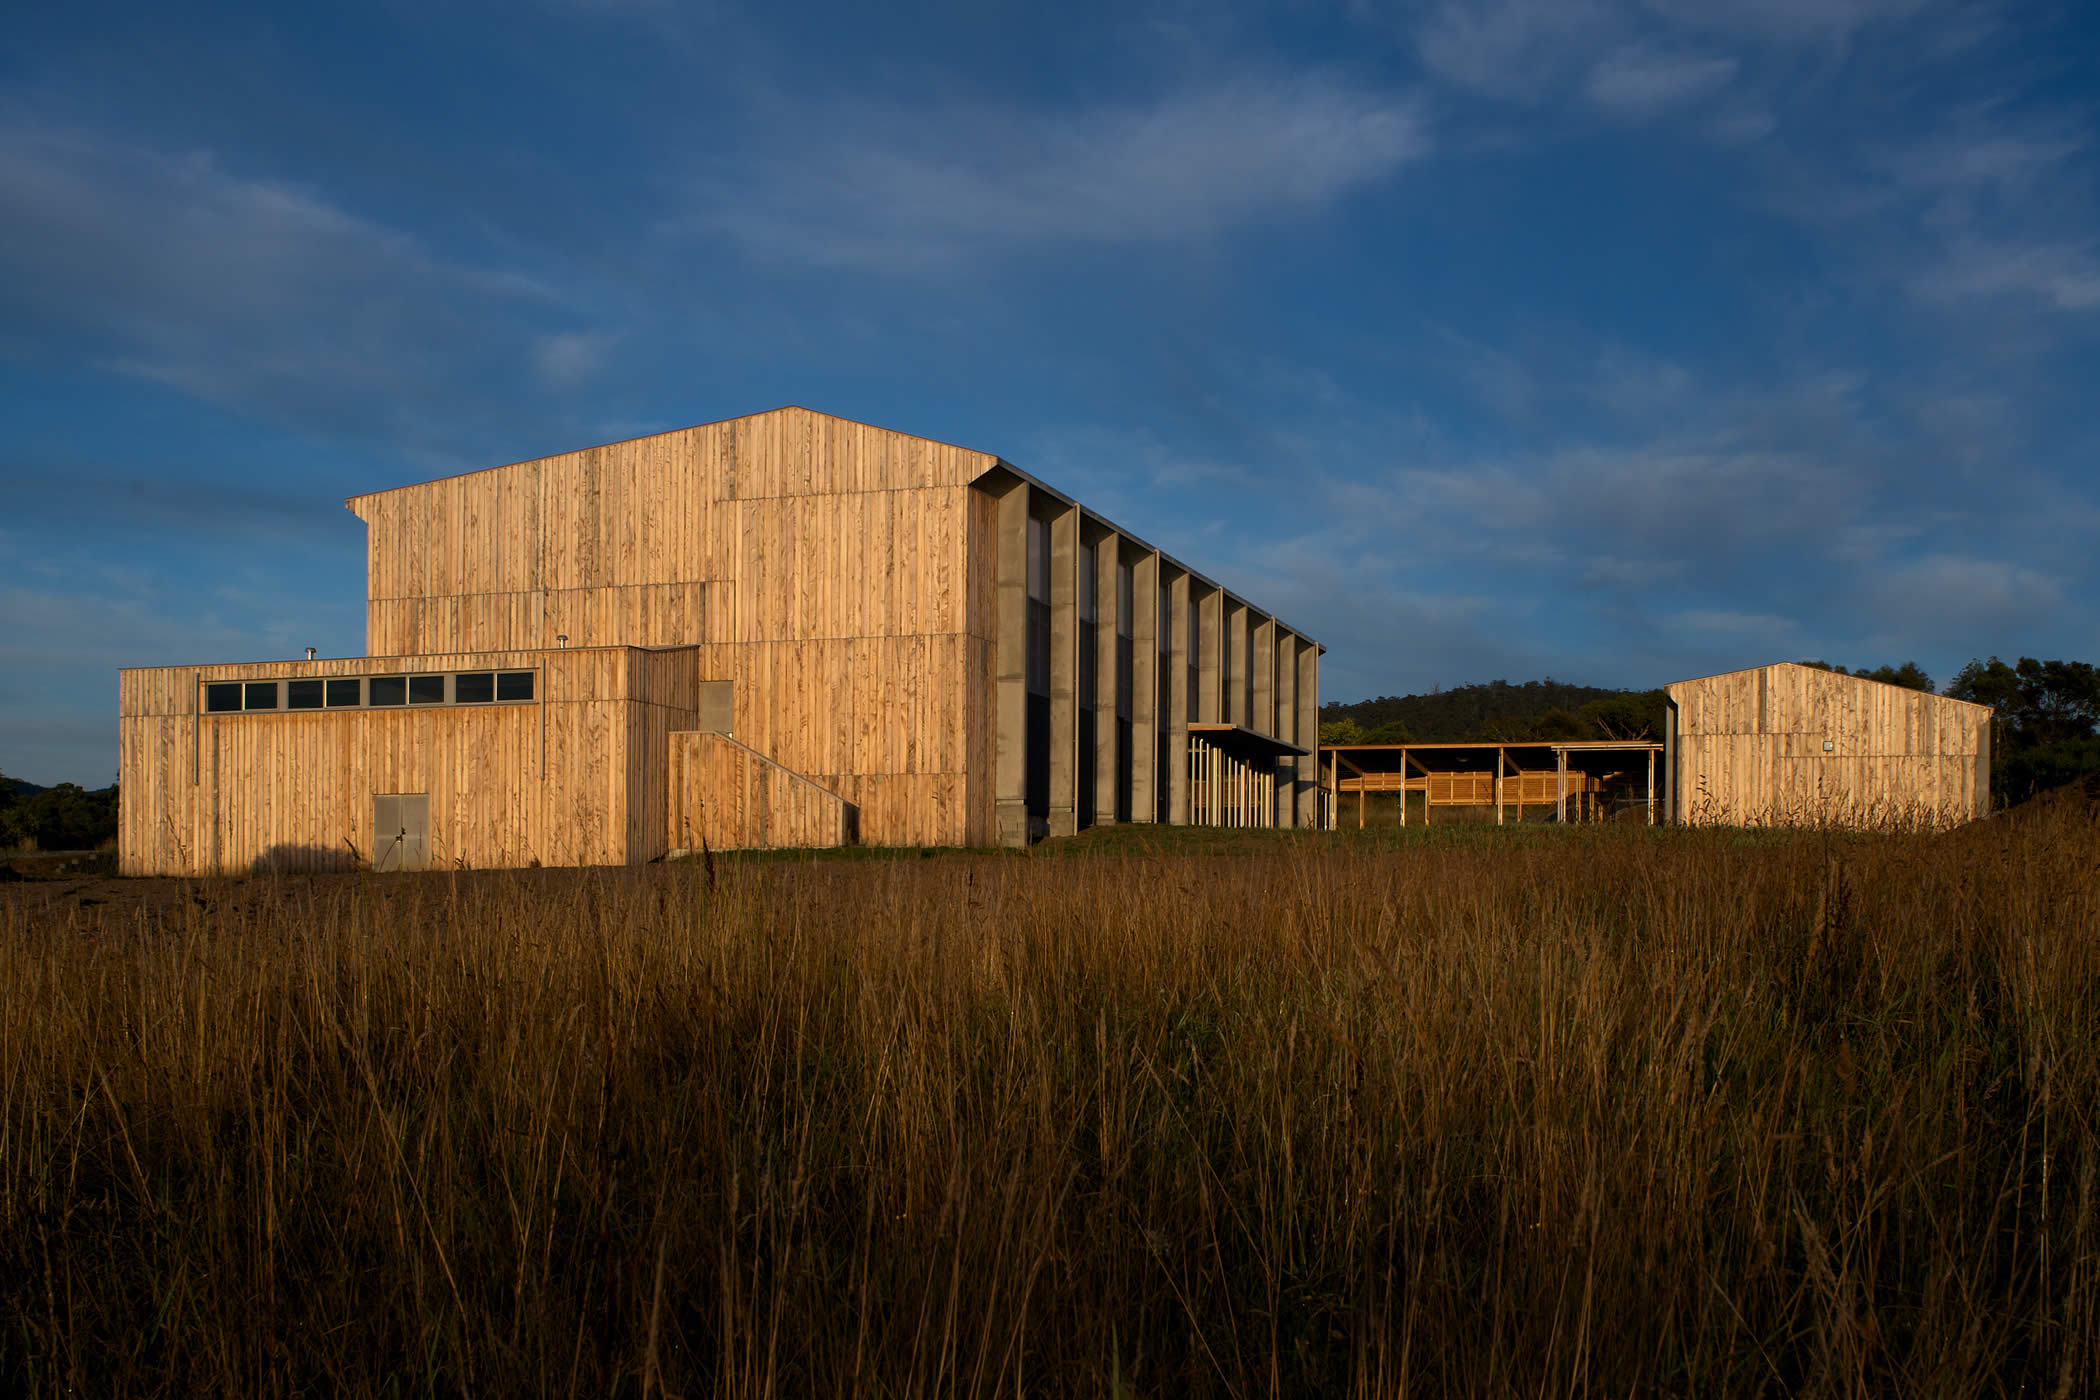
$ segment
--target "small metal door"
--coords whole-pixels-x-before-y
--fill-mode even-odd
[[[427,869],[429,841],[428,794],[375,794],[374,854],[372,867],[377,871],[417,871]]]

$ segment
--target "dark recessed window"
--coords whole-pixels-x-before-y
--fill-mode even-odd
[[[408,678],[408,699],[411,704],[443,704],[445,697],[445,677],[441,675],[417,675]]]
[[[206,711],[215,713],[239,711],[242,707],[242,685],[236,682],[207,684],[206,689]]]
[[[496,699],[500,701],[531,701],[534,697],[534,672],[528,671],[498,673],[496,681]]]
[[[279,708],[279,690],[278,683],[273,681],[247,683],[244,687],[244,708],[248,710],[273,710]]]
[[[362,703],[360,679],[352,678],[342,679],[331,679],[326,682],[326,704],[330,707],[356,707]]]
[[[406,703],[407,678],[400,676],[380,676],[369,679],[369,703],[374,706],[397,706]]]
[[[454,677],[454,697],[456,704],[487,703],[495,698],[495,678],[492,672],[460,673]]]
[[[317,679],[290,680],[287,684],[287,709],[305,709],[322,708],[324,699],[324,681]]]

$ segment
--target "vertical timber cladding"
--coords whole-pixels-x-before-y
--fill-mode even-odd
[[[433,868],[616,864],[647,860],[662,853],[666,736],[696,723],[693,650],[571,649],[335,659],[122,671],[120,678],[121,785],[142,800],[126,800],[118,863],[126,874],[197,874],[342,869],[373,860],[378,848],[375,796],[418,793],[427,800],[427,861]],[[199,695],[213,682],[492,671],[531,671],[534,695],[531,703],[203,713]]]
[[[999,465],[996,457],[795,407],[358,497],[348,503],[370,526],[368,641],[373,650],[402,652],[558,645],[699,645],[705,679],[735,681],[733,734],[742,742],[854,803],[862,839],[877,843],[985,842],[993,820],[991,790],[970,775],[989,771],[994,737],[981,722],[993,677],[991,591],[969,574],[973,542],[988,527],[971,484]]]
[[[776,764],[847,803],[859,838],[878,844],[1023,843],[1040,827],[1073,828],[1111,808],[1148,821],[1185,812],[1185,724],[1221,709],[1220,658],[1232,650],[1241,679],[1249,662],[1243,605],[1228,649],[1221,591],[993,456],[792,407],[352,498],[347,504],[368,525],[368,657],[126,672],[121,676],[122,864],[130,873],[331,867],[371,858],[376,794],[428,798],[432,865],[580,864],[648,860],[668,847],[675,747],[680,770]],[[516,669],[537,676],[532,704],[216,713],[198,703],[207,683]],[[1044,524],[1040,735],[1055,758],[1032,793],[1028,543],[1033,519]],[[1077,571],[1087,542],[1094,546],[1097,632],[1090,677],[1078,676]],[[710,697],[705,723],[757,757],[738,761],[672,736],[701,732],[700,685]],[[1091,752],[1077,752],[1084,683],[1097,716]],[[1080,801],[1080,772],[1093,775],[1092,803]]]
[[[1989,707],[1790,663],[1779,664],[1671,684],[1666,690],[1673,709],[1668,758],[1669,807],[1677,820],[1697,823],[1862,825],[1889,822],[1947,825],[1985,814],[1989,799],[1987,766]]]

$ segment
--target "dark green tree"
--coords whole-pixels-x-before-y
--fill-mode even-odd
[[[21,816],[21,802],[13,780],[0,771],[0,849],[9,849],[25,844],[29,837]]]
[[[1581,707],[1578,714],[1588,732],[1585,737],[1613,740],[1660,739],[1664,731],[1667,700],[1665,692],[1658,690],[1626,692],[1592,701]]]
[[[1364,742],[1364,728],[1353,717],[1324,721],[1319,725],[1319,741],[1322,746],[1360,744]]]
[[[1899,666],[1884,665],[1870,670],[1864,667],[1848,670],[1844,665],[1835,665],[1819,659],[1803,659],[1799,664],[1841,675],[1848,675],[1929,693],[1935,690],[1932,678],[1913,661],[1908,661]]]
[[[1994,795],[2002,801],[2017,801],[2100,770],[2100,741],[2094,733],[2100,726],[2100,670],[2088,663],[2022,657],[2010,665],[1994,655],[1986,661],[1973,660],[1948,684],[1948,696],[1994,706],[1996,722],[1992,770]]]

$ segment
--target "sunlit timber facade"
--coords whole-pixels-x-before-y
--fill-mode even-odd
[[[998,457],[793,407],[350,498],[369,530],[366,657],[136,669],[120,673],[122,869],[133,874],[298,869],[634,864],[684,850],[839,844],[1013,846],[1110,822],[1314,825],[1318,643]]]

